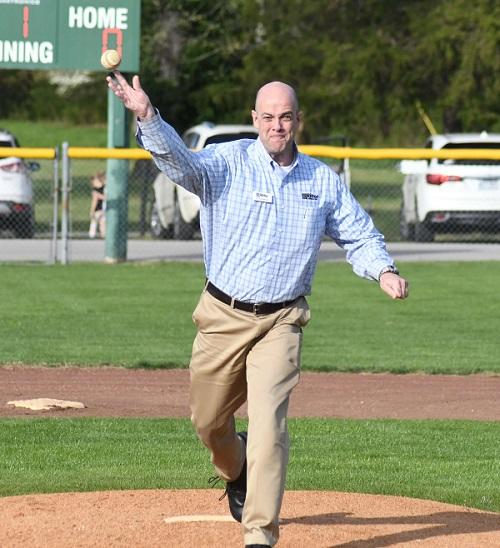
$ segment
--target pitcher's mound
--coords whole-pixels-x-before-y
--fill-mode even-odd
[[[240,525],[229,518],[226,500],[218,502],[219,490],[141,490],[129,491],[35,495],[0,498],[0,546],[31,548],[74,547],[133,548],[180,547],[239,547],[243,545]],[[348,547],[353,548],[399,546],[468,547],[500,547],[500,515],[431,501],[394,497],[329,492],[289,491],[285,495],[281,517],[281,535],[279,546],[297,548]]]

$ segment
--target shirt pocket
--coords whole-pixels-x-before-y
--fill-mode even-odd
[[[322,208],[318,202],[313,202],[301,207],[300,214],[300,222],[302,230],[300,230],[309,246],[321,238],[325,229],[325,220]]]
[[[291,224],[287,232],[290,243],[295,253],[302,253],[305,251],[309,252],[315,249],[320,241],[324,232],[324,227],[325,223],[323,217],[323,211],[318,203],[301,203],[299,207],[295,212],[293,219],[290,219]]]

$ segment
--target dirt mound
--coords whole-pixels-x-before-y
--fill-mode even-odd
[[[143,548],[167,547],[237,547],[242,545],[241,526],[230,518],[225,500],[219,502],[217,490],[141,490],[86,493],[72,493],[0,498],[0,545],[11,548],[100,547],[112,548],[125,547]],[[282,513],[280,547],[336,547],[429,546],[442,548],[479,547],[500,547],[500,515],[436,502],[405,498],[328,492],[290,491],[285,494]]]

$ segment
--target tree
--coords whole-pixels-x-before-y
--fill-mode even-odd
[[[493,0],[422,0],[411,2],[396,0],[288,0],[284,3],[268,0],[142,0],[141,80],[155,105],[179,131],[204,120],[240,123],[249,121],[256,91],[264,82],[280,79],[296,87],[305,117],[305,126],[301,137],[306,143],[327,135],[346,134],[354,145],[413,145],[422,143],[427,132],[415,106],[420,101],[438,128],[444,131],[500,131],[500,43],[500,3]],[[5,71],[0,75],[3,91],[0,112],[33,118],[54,116],[78,122],[82,120],[105,121],[106,113],[101,72],[91,75],[90,82],[61,94],[56,94],[45,74],[22,71]]]

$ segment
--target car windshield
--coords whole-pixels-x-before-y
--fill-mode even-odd
[[[256,139],[258,134],[251,132],[241,132],[239,133],[218,134],[207,138],[205,145],[228,142],[241,139]]]
[[[451,149],[493,149],[491,150],[500,149],[500,142],[490,142],[486,143],[482,142],[469,142],[465,143],[449,143],[442,148],[442,150]],[[500,165],[500,160],[494,159],[440,159],[437,163],[451,165]]]

